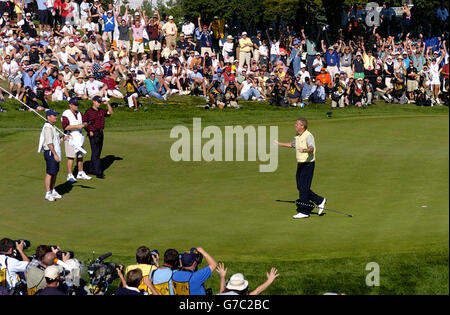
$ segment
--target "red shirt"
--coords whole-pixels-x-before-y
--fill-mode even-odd
[[[448,63],[444,65],[442,71],[442,73],[445,79],[448,79],[449,77],[449,63]]]
[[[85,128],[89,131],[92,131],[103,130],[105,125],[105,117],[109,117],[110,116],[105,109],[100,108],[96,110],[92,107],[87,110],[86,111],[83,116],[83,122],[87,122],[88,124],[87,128]]]
[[[101,82],[105,84],[107,86],[108,90],[113,90],[116,88],[116,84],[117,85],[115,80],[110,77],[109,79],[105,77]]]
[[[57,79],[57,80],[54,81],[52,85],[52,91],[54,92],[58,86],[62,88],[64,88],[64,86],[65,86],[63,82]]]

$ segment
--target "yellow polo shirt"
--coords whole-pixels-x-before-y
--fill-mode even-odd
[[[252,40],[248,37],[246,39],[242,38],[239,39],[240,50],[241,52],[245,52],[247,53],[251,51],[253,46],[253,44]],[[250,46],[245,46],[245,45],[249,45]]]

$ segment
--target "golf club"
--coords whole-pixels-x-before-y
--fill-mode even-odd
[[[10,92],[1,87],[0,88],[0,89],[7,93],[7,94],[11,96],[16,100],[25,106],[45,121],[47,121],[47,119],[45,118],[34,109],[29,106],[10,93]],[[83,152],[81,153],[85,154],[88,152],[81,147],[74,143],[72,139],[70,138],[69,137],[68,143],[72,146],[78,151]],[[61,135],[66,136],[60,129],[55,126],[54,127]]]
[[[312,204],[301,203],[297,201],[283,200],[275,200],[278,202],[295,203],[297,205],[302,205],[310,207],[317,207],[316,205]],[[324,210],[337,213],[348,216],[349,217],[353,217],[353,215],[343,212],[340,211],[327,208],[324,208]]]

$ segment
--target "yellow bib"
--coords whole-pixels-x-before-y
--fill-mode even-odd
[[[310,153],[303,153],[298,150],[301,149],[307,149],[307,137],[309,136],[313,137],[313,135],[307,130],[305,130],[302,135],[299,135],[295,137],[295,142],[296,158],[298,163],[311,162],[315,161],[315,155],[316,149],[314,146],[314,151]]]

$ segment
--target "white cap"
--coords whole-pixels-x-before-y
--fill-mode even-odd
[[[168,17],[169,20],[173,20],[173,16],[172,15]]]
[[[247,32],[243,31],[245,32],[242,32],[242,35],[247,35]]]

